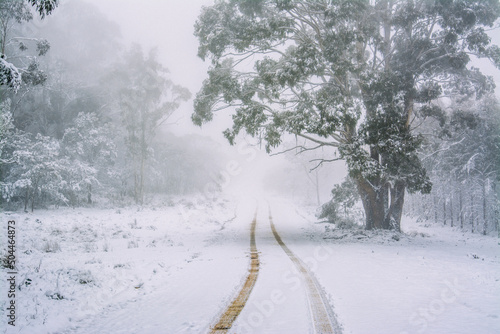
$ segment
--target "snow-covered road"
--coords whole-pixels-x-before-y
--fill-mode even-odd
[[[3,333],[208,333],[238,294],[248,275],[250,263],[250,227],[257,207],[255,241],[259,257],[258,277],[243,309],[230,328],[228,333],[314,333],[316,329],[306,280],[301,272],[276,240],[269,221],[269,207],[278,236],[311,274],[335,315],[344,333],[500,333],[500,262],[496,238],[465,233],[438,226],[429,226],[406,219],[403,226],[405,233],[326,230],[325,225],[316,223],[311,209],[283,200],[258,197],[230,201],[181,201],[144,209],[99,210],[95,209],[40,211],[33,214],[1,213],[2,220],[13,219],[22,222],[19,234],[18,320],[16,328],[6,328]],[[1,316],[6,317],[2,300]]]
[[[247,302],[240,315],[236,320],[229,332],[240,333],[309,333],[315,331],[319,333],[333,333],[332,326],[329,321],[327,312],[322,305],[322,301],[318,295],[312,296],[313,292],[308,284],[308,278],[311,282],[310,273],[296,265],[282,248],[272,231],[270,223],[271,218],[268,203],[264,201],[259,201],[258,205],[256,241],[260,256],[260,263],[259,278]]]
[[[345,333],[395,333],[399,334],[418,333],[500,333],[500,265],[498,238],[466,234],[446,227],[415,223],[406,217],[402,228],[406,234],[395,234],[391,232],[341,231],[325,232],[325,224],[314,224],[312,216],[295,208],[289,208],[286,202],[277,201],[273,210],[276,221],[282,223],[279,227],[283,239],[303,261],[307,263],[327,293]],[[310,219],[309,225],[304,218]]]

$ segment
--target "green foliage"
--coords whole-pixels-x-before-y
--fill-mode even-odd
[[[356,189],[356,183],[350,178],[348,178],[339,185],[338,184],[334,186],[334,189],[332,189],[332,201],[337,203],[341,203],[344,208],[347,209],[352,208],[360,199],[359,195]]]
[[[335,223],[339,218],[340,220],[339,209],[339,205],[332,201],[330,201],[322,205],[320,211],[317,216],[320,219],[326,219],[331,223]]]
[[[42,18],[44,18],[46,14],[47,15],[51,14],[52,12],[58,5],[59,0],[27,0],[27,2],[31,4],[37,11]]]
[[[360,200],[356,185],[352,179],[348,177],[347,179],[340,184],[335,185],[331,192],[332,196],[331,200],[321,206],[318,216],[321,219],[327,219],[329,222],[337,224],[337,227],[345,227],[353,225],[354,221],[352,209]]]
[[[195,26],[195,34],[199,40],[199,55],[202,59],[211,58],[212,64],[209,74],[195,100],[193,120],[198,126],[213,119],[213,111],[229,108],[235,110],[232,127],[223,132],[232,144],[241,131],[265,140],[268,151],[280,145],[285,134],[301,136],[321,146],[338,146],[342,158],[346,160],[351,177],[366,186],[361,187],[369,201],[377,201],[377,192],[392,191],[404,194],[404,189],[428,193],[431,188],[430,180],[417,154],[423,139],[414,133],[414,126],[424,118],[434,118],[443,126],[447,119],[443,111],[433,103],[442,96],[459,96],[463,99],[483,96],[493,90],[493,79],[468,66],[472,56],[488,58],[498,65],[500,52],[486,33],[500,15],[500,3],[494,0],[482,1],[385,1],[283,1],[279,0],[243,1],[225,0],[204,9]],[[383,217],[397,212],[394,221],[399,222],[403,195],[398,195],[388,204],[376,204],[390,210]]]
[[[3,0],[0,9],[0,17],[3,22],[7,22],[11,19],[15,20],[17,23],[26,22],[32,20],[33,18],[30,8],[24,1],[14,0]]]
[[[4,148],[9,144],[9,138],[13,131],[14,127],[12,118],[12,114],[10,110],[11,102],[8,98],[7,100],[0,102],[0,164],[4,164],[9,162],[9,158],[5,156]]]
[[[29,85],[37,85],[46,81],[46,75],[39,68],[35,58],[29,59],[29,66],[18,70],[18,67],[23,63],[18,63],[18,56],[14,54],[10,54],[9,46],[16,43],[18,46],[17,50],[24,52],[29,48],[24,41],[35,41],[38,56],[46,55],[51,45],[45,40],[37,40],[32,38],[12,37],[10,33],[14,23],[21,24],[32,20],[33,16],[29,5],[33,6],[42,18],[51,13],[58,5],[58,0],[29,0],[25,1],[17,0],[2,0],[0,7],[0,24],[2,27],[0,34],[0,85],[5,86],[17,92],[23,82]],[[16,59],[17,63],[15,64],[9,58]]]
[[[2,185],[2,197],[8,201],[15,196],[22,197],[25,201],[25,210],[30,202],[33,210],[36,201],[43,197],[48,197],[55,202],[64,203],[66,199],[62,192],[62,186],[65,182],[63,176],[65,168],[60,156],[59,143],[53,139],[41,135],[33,136],[27,134],[17,133],[11,136],[9,143],[12,158],[15,163],[11,166],[8,177]]]

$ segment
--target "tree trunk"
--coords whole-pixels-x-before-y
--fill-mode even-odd
[[[460,223],[461,229],[465,228],[464,227],[464,222],[463,205],[463,201],[462,186],[460,186],[459,201],[459,205]]]
[[[452,193],[451,195],[450,200],[450,226],[453,227],[454,227],[454,216],[453,205],[453,201],[454,197]]]
[[[473,191],[471,188],[470,203],[470,218],[471,228],[471,232],[474,233],[474,200]]]
[[[137,205],[139,200],[139,195],[138,191],[139,187],[139,177],[137,167],[136,165],[136,169],[134,172],[134,199]]]
[[[88,191],[87,200],[88,204],[92,204],[92,186],[90,183],[88,186]]]
[[[24,203],[24,211],[27,212],[29,203],[29,187],[26,188]]]
[[[38,177],[35,182],[34,181],[32,185],[31,198],[31,212],[34,212],[34,206],[37,195],[38,189],[38,182],[40,182],[40,180]]]
[[[447,199],[443,198],[443,225],[446,225],[447,223],[447,214],[446,209],[447,211],[446,204]]]
[[[494,205],[494,214],[495,230],[498,231],[499,243],[500,245],[500,225],[499,227],[500,221],[499,217],[500,215],[499,209],[500,205],[497,190],[496,186],[496,182],[493,182],[493,193],[494,197],[493,201]]]
[[[426,196],[424,199],[422,195],[420,195],[420,198],[422,202],[422,211],[424,214],[424,218],[426,221],[429,220],[429,216],[428,201],[428,197],[430,196]]]
[[[482,194],[483,200],[483,235],[486,235],[487,233],[487,224],[488,226],[487,217],[487,206],[486,187],[486,180],[483,180]]]
[[[433,196],[434,206],[434,214],[435,222],[437,225],[438,221],[438,218],[437,199],[436,195]]]
[[[390,192],[390,204],[385,218],[384,229],[393,229],[400,232],[401,228],[400,228],[403,209],[405,192],[406,188],[404,182],[400,181],[395,183],[395,185]]]
[[[376,229],[382,229],[384,226],[385,214],[383,196],[373,188],[371,184],[361,177],[356,180],[358,189],[363,205],[366,217],[365,227],[367,230]]]
[[[147,158],[147,145],[148,147],[146,140],[146,122],[145,115],[143,115],[141,126],[141,147],[140,158],[141,156],[140,164],[140,168],[139,191],[139,204],[143,205],[144,197],[144,187],[145,161]]]
[[[144,187],[144,165],[145,165],[144,161],[144,157],[142,154],[141,159],[140,171],[139,182],[139,189],[138,193],[139,204],[143,205]]]
[[[390,218],[390,210],[389,201],[391,196],[392,198],[392,194],[391,189],[389,184],[385,184],[380,186],[379,196],[382,203],[383,210],[384,214],[384,218],[382,228],[385,229],[391,229]]]

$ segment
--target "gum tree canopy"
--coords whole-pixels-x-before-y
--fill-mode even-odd
[[[192,119],[197,126],[211,120],[215,111],[234,107],[233,126],[223,133],[232,144],[240,130],[265,139],[267,151],[278,146],[286,133],[305,138],[317,146],[332,146],[337,148],[357,186],[366,214],[366,228],[393,229],[399,230],[405,191],[430,192],[431,183],[416,153],[423,138],[414,133],[416,118],[433,117],[443,121],[445,113],[435,101],[444,96],[479,97],[494,88],[493,80],[469,65],[471,57],[487,57],[500,66],[500,49],[491,43],[487,34],[500,14],[499,0],[416,0],[412,1],[382,0],[224,0],[203,9],[195,26],[195,34],[199,40],[199,57],[212,60],[208,76],[196,98]]]
[[[44,74],[38,70],[36,62],[32,61],[28,68],[20,70],[13,64],[9,61],[9,57],[6,55],[7,49],[14,44],[18,45],[19,50],[23,51],[27,49],[26,45],[21,40],[29,40],[29,38],[11,38],[10,31],[13,26],[13,22],[21,23],[31,21],[33,17],[30,7],[30,4],[42,19],[53,12],[58,5],[58,0],[28,0],[24,1],[18,0],[0,0],[0,86],[6,86],[17,91],[22,83],[21,72],[24,76],[23,80],[28,83],[35,84],[42,83],[45,79]],[[48,50],[51,45],[45,40],[30,39],[36,42],[38,55],[44,55]],[[20,58],[16,56],[12,58]]]

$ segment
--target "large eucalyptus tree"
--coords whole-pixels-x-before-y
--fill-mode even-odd
[[[223,0],[204,8],[195,25],[195,34],[199,40],[199,57],[212,60],[208,76],[195,100],[194,123],[200,125],[211,120],[214,112],[227,108],[234,109],[232,128],[225,131],[225,135],[232,144],[240,130],[265,139],[267,151],[277,147],[287,133],[308,139],[315,147],[330,146],[337,147],[341,158],[346,160],[350,175],[355,180],[366,214],[366,228],[399,229],[405,191],[430,192],[431,183],[416,153],[423,138],[413,133],[417,117],[442,117],[444,112],[435,101],[449,95],[480,96],[494,87],[492,80],[469,65],[472,57],[487,57],[500,66],[500,48],[491,44],[487,33],[500,14],[500,6],[497,0],[472,1],[468,0],[300,0]]]

